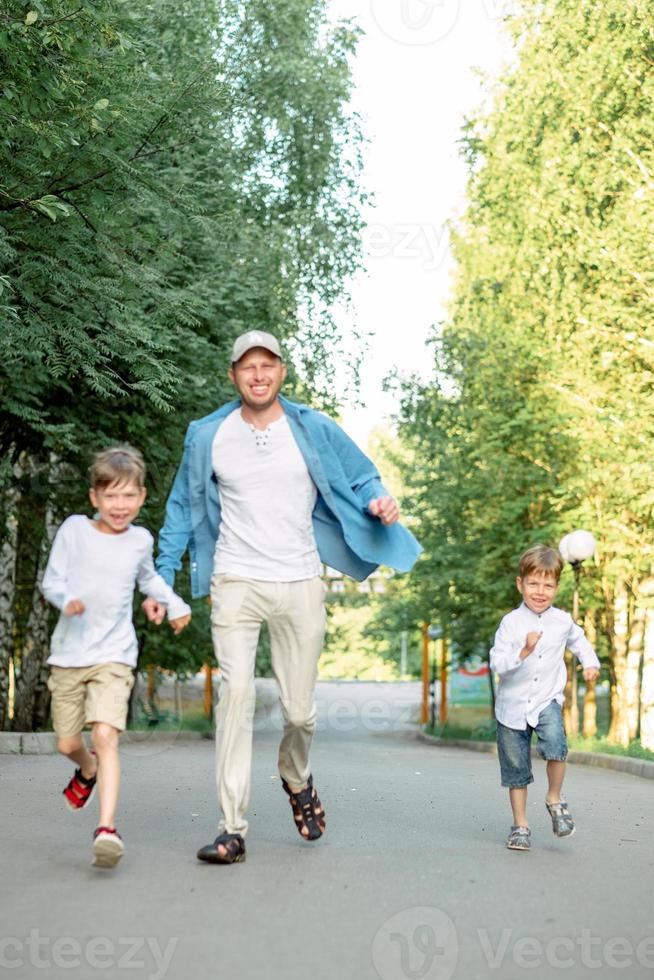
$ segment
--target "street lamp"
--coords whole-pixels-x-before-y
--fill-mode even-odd
[[[578,530],[565,535],[562,539],[559,545],[559,550],[564,560],[573,565],[581,563],[594,555],[596,548],[596,544],[594,536],[590,532],[583,530]]]
[[[446,720],[446,707],[443,698],[443,684],[444,672],[442,652],[443,650],[443,640],[444,632],[441,626],[429,626],[427,631],[429,639],[440,642],[441,654],[441,715],[440,719],[443,724]],[[436,657],[433,657],[432,664],[430,690],[430,716],[432,729],[434,728],[436,719]]]
[[[423,622],[422,629],[422,701],[421,720],[422,724],[427,724],[430,718],[430,687],[433,688],[435,682],[433,676],[430,685],[429,654],[429,646],[430,640],[442,638],[444,632],[440,626],[431,625],[427,622]],[[432,709],[432,725],[434,720],[434,713]]]
[[[563,559],[571,565],[574,573],[573,602],[573,621],[577,621],[579,617],[579,588],[582,563],[594,555],[596,548],[596,543],[594,537],[590,532],[583,530],[577,530],[564,536],[559,544],[559,551]],[[577,734],[579,730],[578,692],[577,673],[571,655],[568,661],[569,705],[569,729],[572,734]]]

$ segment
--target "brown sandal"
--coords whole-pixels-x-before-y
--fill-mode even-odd
[[[315,840],[322,836],[326,826],[325,814],[324,809],[313,786],[312,775],[309,775],[307,787],[301,791],[297,792],[292,791],[286,781],[282,777],[282,786],[289,797],[297,829],[304,840]],[[307,834],[302,833],[303,828],[307,828]]]
[[[203,847],[197,852],[197,859],[210,863],[223,864],[240,863],[245,861],[245,844],[243,838],[240,834],[221,833],[212,843]],[[223,846],[225,850],[224,854],[219,853],[219,845]]]

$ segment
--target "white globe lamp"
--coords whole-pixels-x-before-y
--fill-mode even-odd
[[[564,560],[573,565],[577,565],[590,558],[594,555],[596,548],[596,544],[594,536],[590,532],[583,530],[578,530],[565,535],[562,539],[559,545],[559,551]]]

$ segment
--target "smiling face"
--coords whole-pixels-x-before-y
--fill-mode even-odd
[[[287,373],[286,368],[280,359],[265,348],[255,347],[246,352],[229,370],[228,375],[238,391],[243,403],[256,412],[264,411],[271,407],[275,402]]]
[[[90,493],[90,499],[93,506],[97,509],[99,517],[96,522],[98,529],[104,533],[119,534],[125,531],[137,516],[145,500],[146,490],[134,482],[117,482],[105,487],[91,488]]]
[[[516,581],[517,587],[529,609],[535,613],[540,614],[547,610],[552,604],[558,588],[558,581],[552,573],[535,571],[527,574],[523,577],[518,577]]]

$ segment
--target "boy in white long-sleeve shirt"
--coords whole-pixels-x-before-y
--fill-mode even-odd
[[[132,525],[145,499],[145,467],[141,454],[129,446],[116,446],[97,454],[90,471],[90,499],[97,512],[93,520],[81,514],[68,517],[56,533],[42,585],[43,595],[62,612],[51,639],[49,688],[52,696],[52,717],[59,751],[78,766],[64,792],[67,805],[76,812],[86,807],[98,782],[101,815],[93,840],[94,865],[113,868],[124,853],[124,844],[114,824],[120,780],[118,738],[125,725],[137,658],[137,642],[132,620],[134,590],[136,583],[141,591],[166,606],[170,624],[177,635],[190,621],[190,608],[155,571],[152,558],[153,538],[147,529]],[[93,751],[88,750],[81,736],[85,725],[90,725]]]
[[[564,655],[567,648],[581,661],[585,681],[595,680],[599,675],[599,660],[583,632],[568,613],[553,606],[563,565],[559,551],[538,544],[525,552],[520,560],[517,587],[523,598],[522,604],[503,618],[496,634],[490,657],[491,669],[501,677],[495,706],[498,752],[503,786],[508,787],[514,821],[506,845],[509,849],[530,850],[531,834],[526,815],[527,787],[533,780],[531,765],[531,739],[534,731],[538,739],[538,752],[547,762],[548,789],[545,802],[552,821],[553,832],[560,837],[570,836],[575,831],[575,824],[566,803],[560,799],[568,750],[561,709],[567,676]]]

